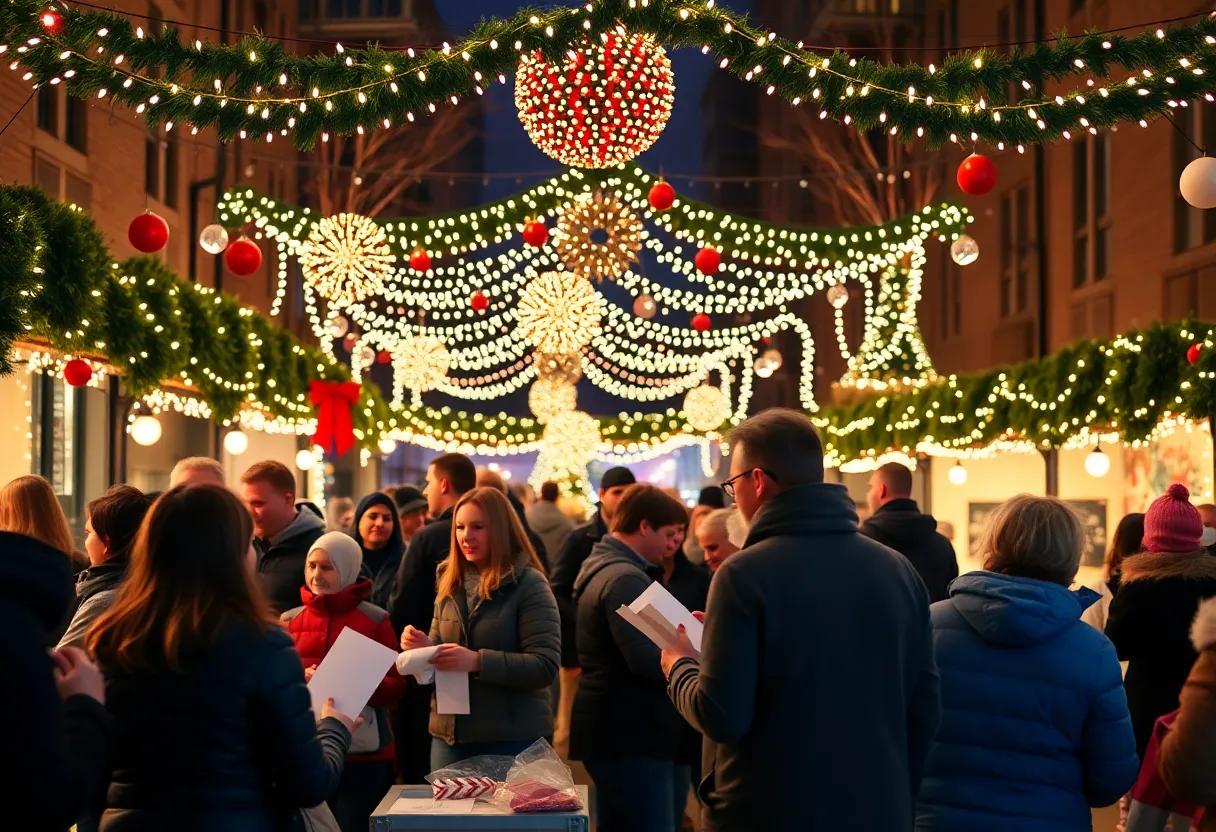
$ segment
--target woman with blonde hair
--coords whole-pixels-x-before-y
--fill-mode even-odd
[[[429,636],[408,625],[400,643],[404,650],[442,644],[431,663],[437,670],[469,672],[469,715],[440,715],[433,701],[431,710],[432,770],[481,754],[516,755],[540,738],[553,734],[554,718],[549,693],[560,663],[561,631],[557,605],[540,562],[517,515],[502,491],[480,486],[464,494],[454,508],[450,555],[440,568],[434,617]]]
[[[360,722],[335,711],[331,700],[314,716],[303,667],[291,636],[274,619],[254,574],[253,527],[249,512],[230,491],[210,485],[177,486],[158,499],[147,516],[130,557],[129,575],[108,611],[97,620],[88,636],[88,647],[106,677],[106,695],[115,735],[110,782],[101,832],[138,832],[163,829],[275,832],[288,826],[304,807],[315,807],[330,797],[339,782],[352,731]]]
[[[1084,608],[1098,599],[1092,590],[1069,591],[1080,564],[1085,535],[1080,520],[1066,504],[1054,498],[1019,495],[995,512],[981,544],[985,570],[957,577],[949,587],[949,598],[931,606],[934,648],[940,676],[942,714],[940,727],[925,764],[916,810],[916,832],[1021,832],[1026,829],[1086,832],[1092,827],[1091,808],[1113,804],[1133,784],[1140,764],[1114,645],[1079,617]]]
[[[73,558],[76,548],[67,518],[50,483],[40,476],[26,475],[10,481],[0,491],[0,531],[8,531],[32,537]]]

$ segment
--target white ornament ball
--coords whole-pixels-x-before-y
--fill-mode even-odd
[[[333,338],[338,339],[344,337],[349,330],[349,322],[347,318],[341,315],[336,315],[329,323],[329,333]]]
[[[381,453],[386,456],[391,455],[395,450],[397,445],[396,441],[390,438],[384,438],[378,441],[378,447]]]
[[[313,469],[316,465],[317,458],[314,455],[313,451],[309,449],[303,449],[298,452],[295,459],[295,463],[297,468],[303,471],[307,471]]]
[[[131,439],[141,446],[150,446],[159,441],[162,435],[162,425],[155,416],[143,415],[133,420],[130,429]]]
[[[224,438],[224,448],[231,456],[239,456],[247,451],[249,443],[248,435],[239,429],[235,429],[228,432]]]
[[[228,245],[229,237],[225,228],[217,224],[211,224],[202,229],[199,236],[199,244],[207,253],[215,255],[222,253]]]
[[[367,368],[372,366],[376,360],[376,352],[371,346],[365,345],[358,349],[354,357],[359,364],[361,368]]]
[[[653,298],[647,294],[643,294],[636,298],[633,305],[633,311],[636,316],[643,319],[652,319],[657,312],[657,305]]]
[[[977,242],[973,238],[968,235],[962,234],[951,245],[950,251],[952,259],[957,265],[966,266],[976,261],[979,256],[979,247]]]
[[[1180,178],[1179,185],[1182,196],[1187,203],[1195,208],[1204,209],[1216,208],[1216,158],[1203,156],[1192,161],[1184,169]]]
[[[828,289],[827,294],[828,300],[834,308],[838,309],[842,308],[848,303],[849,295],[847,288],[840,284],[835,284]]]
[[[775,373],[775,368],[761,356],[756,358],[753,364],[753,371],[758,377],[766,379],[771,377]]]
[[[963,467],[961,463],[957,462],[948,472],[948,479],[953,485],[960,486],[964,485],[967,481],[968,477],[968,473],[965,467]]]
[[[1111,461],[1108,455],[1098,447],[1097,447],[1086,457],[1085,464],[1086,471],[1091,477],[1100,478],[1106,476],[1109,472],[1111,465]]]

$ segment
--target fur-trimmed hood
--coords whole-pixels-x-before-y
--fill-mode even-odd
[[[1181,578],[1187,580],[1216,579],[1216,556],[1211,555],[1207,550],[1199,550],[1192,553],[1181,554],[1171,553],[1143,553],[1125,559],[1121,568],[1121,586],[1138,581],[1171,578]]]
[[[1216,646],[1216,597],[1200,603],[1191,631],[1191,639],[1196,651],[1202,651]]]

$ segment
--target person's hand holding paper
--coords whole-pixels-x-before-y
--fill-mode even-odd
[[[329,651],[308,682],[314,713],[323,715],[328,702],[334,711],[354,717],[360,714],[392,665],[397,655],[393,650],[349,628],[343,629]]]
[[[678,628],[682,626],[692,647],[699,657],[703,627],[702,623],[659,583],[655,582],[650,585],[632,604],[618,608],[618,614],[640,631],[664,651],[675,647],[680,641]]]
[[[419,684],[436,684],[436,709],[439,714],[454,714],[458,715],[470,713],[468,672],[460,671],[438,670],[432,665],[432,661],[445,645],[434,645],[405,651],[396,657],[397,670],[403,675],[413,675]]]

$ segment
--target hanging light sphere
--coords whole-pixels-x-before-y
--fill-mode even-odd
[[[1198,343],[1194,343],[1188,348],[1186,356],[1188,363],[1192,365],[1196,364],[1200,359],[1202,352],[1202,344]]]
[[[349,332],[349,322],[347,318],[341,315],[337,315],[329,322],[329,333],[334,339],[343,338]]]
[[[544,246],[548,240],[549,236],[549,232],[546,226],[542,221],[536,220],[532,220],[525,224],[522,231],[522,237],[527,245],[538,248]]]
[[[972,196],[983,196],[990,192],[997,184],[998,174],[995,163],[988,157],[974,153],[963,160],[958,169],[956,179],[960,189],[965,193]]]
[[[849,302],[849,292],[847,288],[840,284],[835,284],[827,290],[827,298],[829,302],[834,308],[839,309],[843,308]]]
[[[404,388],[415,393],[421,393],[436,389],[443,385],[451,365],[451,355],[442,339],[434,335],[409,335],[402,339],[397,348],[397,360],[395,366],[395,381]]]
[[[303,471],[308,471],[316,467],[317,459],[311,449],[302,449],[297,454],[295,458],[295,463],[297,468]]]
[[[65,364],[63,368],[63,377],[65,381],[69,386],[77,388],[84,387],[92,380],[93,374],[92,367],[85,361],[81,359],[73,359]]]
[[[224,438],[224,448],[231,456],[238,456],[243,454],[248,450],[249,440],[248,435],[239,429],[233,429],[226,434]]]
[[[696,430],[706,432],[718,429],[730,414],[730,406],[727,397],[719,387],[707,384],[703,384],[688,391],[685,397],[682,410],[685,420]]]
[[[520,120],[533,143],[546,154],[569,167],[603,169],[627,162],[651,146],[662,132],[670,116],[674,100],[674,72],[665,50],[646,34],[622,34],[620,30],[607,32],[595,40],[588,38],[565,52],[560,65],[549,63],[539,51],[523,54],[516,74],[515,101]]]
[[[1184,169],[1179,180],[1180,191],[1185,201],[1193,207],[1201,209],[1216,208],[1216,158],[1202,156],[1190,162]]]
[[[223,226],[216,224],[210,224],[202,229],[199,235],[199,243],[202,249],[211,255],[217,255],[223,252],[229,243],[229,234]]]
[[[704,247],[697,252],[694,259],[694,263],[698,271],[704,275],[715,275],[720,267],[721,259],[720,253],[714,248],[710,247]]]
[[[342,213],[318,220],[299,250],[298,257],[305,281],[323,297],[341,308],[383,294],[385,282],[392,272],[396,260],[383,229],[370,218],[354,213]]]
[[[950,483],[957,486],[962,486],[968,481],[968,472],[961,462],[957,462],[948,472],[948,478]]]
[[[348,333],[343,340],[343,344],[348,352],[353,352],[354,349],[358,341],[358,336],[354,333]]]
[[[365,345],[360,347],[354,357],[361,368],[371,367],[376,360],[376,352],[371,346]]]
[[[538,380],[543,381],[571,385],[575,384],[582,377],[581,354],[576,352],[564,354],[552,353],[537,353],[534,358],[538,373]]]
[[[755,360],[753,367],[754,372],[761,378],[769,378],[783,365],[783,358],[779,350],[771,348],[766,350],[759,356]]]
[[[397,444],[395,440],[386,437],[379,440],[378,447],[382,455],[386,456],[391,455],[395,451]]]
[[[657,211],[665,211],[669,209],[673,206],[676,195],[673,186],[665,181],[661,181],[652,186],[648,194],[648,201],[652,208]]]
[[[562,413],[575,410],[577,400],[577,389],[573,384],[562,381],[539,379],[530,386],[528,399],[530,411],[542,422],[548,423]]]
[[[134,218],[128,226],[128,240],[139,251],[145,253],[154,253],[163,249],[169,240],[169,227],[166,221],[158,215],[149,211],[145,211]]]
[[[262,254],[259,247],[252,241],[243,237],[230,243],[224,253],[225,263],[230,271],[235,275],[243,277],[253,275],[262,265]]]
[[[970,235],[962,234],[951,245],[950,251],[952,259],[957,265],[966,266],[976,261],[979,256],[979,245]]]
[[[155,416],[147,415],[142,415],[133,420],[130,427],[130,434],[133,441],[142,446],[150,446],[158,442],[162,434],[162,425]]]
[[[647,294],[642,294],[635,299],[633,306],[633,311],[636,316],[643,319],[651,319],[657,314],[657,305],[653,298]]]
[[[518,298],[516,314],[520,332],[538,351],[546,353],[576,353],[589,343],[600,331],[604,308],[604,299],[587,280],[572,272],[547,272],[530,281]]]
[[[1092,452],[1086,457],[1085,464],[1085,469],[1088,474],[1093,477],[1098,478],[1104,477],[1109,471],[1111,466],[1111,461],[1107,454],[1103,452],[1100,446],[1096,446]]]

